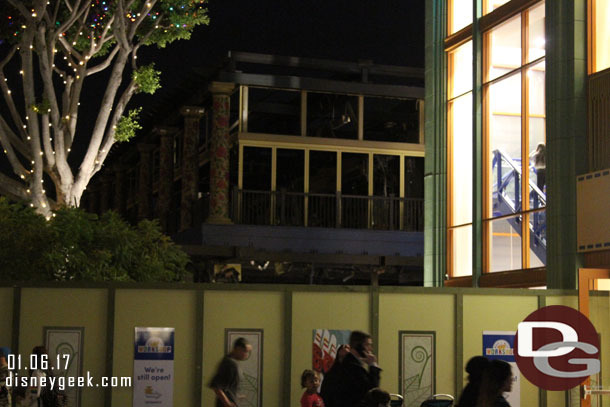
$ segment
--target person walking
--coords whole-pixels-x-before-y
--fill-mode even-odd
[[[223,357],[217,368],[216,372],[209,384],[209,386],[214,392],[216,396],[216,407],[236,407],[238,404],[240,385],[242,374],[238,362],[248,359],[253,348],[245,338],[241,337],[235,340],[231,352]]]

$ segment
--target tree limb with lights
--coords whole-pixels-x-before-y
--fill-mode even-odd
[[[112,147],[117,143],[130,140],[137,128],[137,109],[126,111],[126,107],[134,94],[141,92],[154,93],[159,87],[159,73],[152,65],[138,66],[137,53],[144,46],[164,47],[175,40],[188,39],[195,26],[209,23],[205,1],[195,0],[7,0],[0,25],[0,91],[4,105],[0,107],[0,146],[13,173],[0,175],[0,193],[19,199],[25,199],[39,212],[49,217],[55,208],[63,206],[79,206],[83,192],[94,174],[100,170]],[[83,89],[86,80],[105,72],[108,76],[101,97],[96,95],[97,115],[91,131],[83,132],[78,120],[81,99],[90,98]],[[88,144],[83,157],[71,157],[74,142]],[[52,181],[52,191],[47,191],[44,184],[45,178]],[[14,80],[10,74],[18,65],[19,76]]]

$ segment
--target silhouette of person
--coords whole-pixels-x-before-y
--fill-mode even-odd
[[[476,407],[477,400],[481,382],[483,373],[489,364],[489,360],[482,356],[474,356],[467,363],[465,369],[468,374],[468,383],[463,390],[458,402],[457,406],[462,407]]]
[[[503,396],[503,393],[508,392],[512,389],[512,370],[510,364],[504,361],[498,360],[492,360],[484,371],[480,387],[476,407],[510,407],[510,405]]]

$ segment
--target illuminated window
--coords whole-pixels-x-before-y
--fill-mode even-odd
[[[473,55],[472,40],[462,34],[452,35],[471,22],[456,11],[457,5],[471,15],[474,0],[460,1],[453,0],[449,9],[449,35],[447,43],[448,78],[447,99],[447,224],[448,272],[451,278],[472,275],[472,245],[482,243],[473,241],[473,236],[483,234],[483,273],[543,267],[546,262],[546,233],[545,208],[546,204],[545,53],[545,5],[543,0],[528,9],[516,12],[503,8],[487,18],[482,37],[482,82],[474,85],[482,88],[483,102],[481,119],[473,117]],[[483,219],[482,230],[473,231],[473,166],[482,161],[483,168]],[[473,157],[474,135],[474,122],[482,131],[483,157]],[[509,0],[483,0],[483,14],[499,8]]]
[[[498,8],[504,4],[509,2],[509,0],[484,0],[483,7],[484,7],[483,12],[483,14],[487,14],[493,11]]]
[[[484,51],[484,91],[485,99],[484,138],[486,147],[484,198],[484,227],[486,262],[484,269],[489,272],[516,270],[544,266],[546,262],[546,225],[544,208],[546,204],[546,154],[544,84],[545,71],[544,56],[544,3],[542,2],[483,33],[489,46]]]
[[[466,27],[472,23],[472,17],[473,9],[472,0],[450,0],[449,3],[449,25],[448,30],[449,34],[453,34]]]
[[[449,180],[448,189],[450,202],[448,215],[449,233],[449,251],[451,259],[451,267],[454,276],[471,275],[472,265],[472,170],[473,165],[472,148],[472,41],[469,41],[449,53],[449,97],[448,106],[449,140]]]
[[[591,0],[591,19],[590,24],[591,36],[590,34],[591,42],[590,52],[591,56],[591,73],[593,73],[604,70],[610,67],[610,37],[610,24],[607,23],[610,21],[610,0]]]

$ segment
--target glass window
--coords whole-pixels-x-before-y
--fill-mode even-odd
[[[506,3],[507,3],[511,0],[484,0],[484,4],[483,2],[484,7],[483,14],[487,14],[493,11]]]
[[[417,110],[417,104],[415,100],[404,100],[398,99],[365,97],[364,101],[364,140],[417,143],[419,142],[419,113]]]
[[[484,207],[482,232],[486,239],[483,243],[484,259],[484,272],[492,272],[540,267],[546,263],[546,237],[545,225],[546,187],[545,177],[546,165],[545,60],[545,2],[541,1],[528,9],[517,13],[504,20],[504,16],[496,15],[498,21],[483,33],[483,82],[475,85],[482,85],[483,103],[483,116],[473,118],[473,51],[471,40],[448,52],[447,127],[448,136],[447,167],[448,175],[448,267],[451,277],[472,275],[472,254],[473,167],[480,157],[473,157],[473,120],[481,120],[483,143],[486,149],[483,157]],[[449,9],[449,34],[459,31],[456,21],[461,21],[458,5],[472,14],[473,0],[465,2],[451,1]],[[510,0],[482,0],[483,14],[492,13]]]
[[[546,215],[545,211],[539,211],[528,214],[528,220],[529,226],[528,230],[529,236],[529,251],[530,267],[532,268],[546,266]]]
[[[283,190],[290,192],[303,192],[304,188],[304,150],[282,149],[277,149],[277,163],[276,188],[278,191]]]
[[[491,228],[490,245],[490,251],[489,255],[490,261],[490,271],[493,272],[522,269],[521,250],[522,243],[521,240],[521,216],[514,216],[500,219],[485,223]]]
[[[243,152],[243,190],[270,191],[271,187],[271,148],[248,147],[244,147]]]
[[[405,198],[413,198],[424,199],[424,186],[423,182],[424,178],[424,157],[405,157],[404,175],[405,193]]]
[[[314,137],[336,138],[349,139],[357,139],[358,135],[358,98],[355,96],[333,94],[317,93],[312,92],[307,94],[307,136]]]
[[[521,106],[521,74],[515,74],[501,81],[494,83],[489,87],[488,98],[489,111],[488,126],[490,157],[490,189],[492,197],[489,202],[491,206],[489,216],[495,217],[513,213],[520,210],[521,206]]]
[[[449,23],[449,28],[448,30],[449,34],[453,34],[472,23],[473,7],[472,0],[451,0],[450,3],[450,8],[449,12],[450,16]]]
[[[310,171],[309,192],[312,193],[335,194],[336,191],[337,152],[321,151],[310,151]]]
[[[545,56],[545,5],[543,3],[530,9],[528,16],[528,57],[527,62],[531,62],[541,57]]]
[[[594,47],[593,48],[593,72],[597,72],[606,69],[610,67],[610,52],[607,51],[610,49],[610,24],[607,23],[610,21],[610,0],[592,0],[593,10],[593,32],[592,34]]]
[[[544,61],[528,69],[527,73],[529,102],[528,106],[529,130],[528,150],[529,152],[529,209],[535,209],[546,206],[546,148],[545,89],[545,65]]]
[[[487,80],[492,80],[501,76],[521,66],[522,65],[521,46],[521,17],[519,15],[492,29],[488,35],[490,46],[487,52],[489,56],[488,63],[488,67]]]
[[[341,162],[341,187],[343,195],[349,195],[368,196],[368,154],[348,153],[342,153]]]
[[[301,96],[299,91],[289,91],[266,88],[254,88],[250,87],[248,91],[249,95],[248,111],[248,132],[287,135],[300,135]]]
[[[452,277],[459,277],[472,275],[472,225],[469,225],[449,230],[451,245],[450,249],[452,254],[450,262]]]
[[[449,63],[451,75],[449,97],[453,98],[471,90],[472,90],[473,71],[472,70],[473,65],[472,60],[473,56],[472,45],[472,41],[470,41],[460,46],[454,51],[449,53]]]
[[[449,112],[450,116],[450,130],[452,135],[451,152],[451,178],[450,182],[451,194],[451,219],[450,226],[462,225],[472,222],[472,172],[473,162],[472,151],[473,147],[472,136],[472,94],[469,93],[450,102]]]

